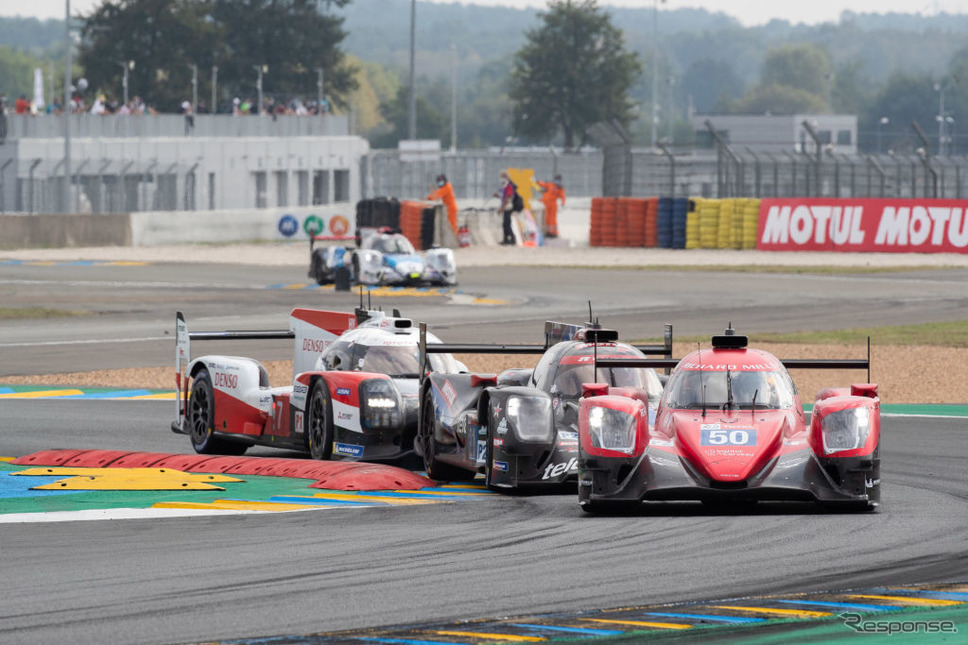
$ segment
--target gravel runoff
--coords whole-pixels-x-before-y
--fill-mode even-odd
[[[719,266],[724,265],[834,267],[968,267],[968,254],[886,253],[802,252],[781,252],[722,249],[702,249],[686,250],[568,246],[560,239],[557,245],[533,248],[493,246],[481,246],[455,249],[457,267],[523,265],[572,266]],[[179,262],[233,264],[242,262],[249,265],[268,266],[308,266],[308,245],[304,242],[278,242],[245,244],[124,247],[92,247],[45,249],[0,250],[0,260],[41,261],[109,261],[158,263]]]

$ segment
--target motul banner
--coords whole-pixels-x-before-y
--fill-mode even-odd
[[[865,252],[968,253],[968,200],[914,199],[763,199],[760,206],[757,243],[757,249],[785,251],[792,250]]]

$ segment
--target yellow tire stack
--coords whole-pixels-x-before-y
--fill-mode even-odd
[[[719,201],[719,212],[716,243],[715,248],[724,249],[732,247],[732,231],[734,212],[734,199],[724,199]]]
[[[714,199],[702,199],[698,207],[699,217],[699,238],[700,248],[716,248],[718,231],[720,200]]]
[[[747,199],[745,205],[743,218],[742,237],[742,249],[756,249],[759,219],[760,199]]]
[[[700,248],[701,238],[700,234],[701,230],[700,220],[702,205],[706,200],[696,197],[689,199],[689,205],[686,218],[686,249],[695,249]]]

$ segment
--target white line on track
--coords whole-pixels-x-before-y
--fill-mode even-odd
[[[146,337],[115,339],[92,339],[61,341],[26,342],[16,343],[0,343],[0,347],[23,347],[46,346],[76,345],[95,344],[129,343],[167,340],[171,341],[174,336],[163,336],[159,337]]]

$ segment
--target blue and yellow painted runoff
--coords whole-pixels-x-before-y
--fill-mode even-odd
[[[139,261],[99,261],[89,260],[55,261],[22,260],[0,260],[0,266],[8,266],[65,267],[98,266],[146,266],[150,263]]]
[[[968,583],[899,588],[884,588],[847,592],[820,592],[769,597],[735,599],[724,601],[669,604],[530,616],[367,629],[315,634],[298,637],[299,642],[314,643],[379,642],[406,645],[479,645],[485,643],[515,643],[569,641],[620,637],[625,642],[659,638],[664,634],[693,632],[692,640],[714,635],[719,628],[757,627],[782,624],[797,630],[821,622],[844,620],[839,616],[846,611],[871,615],[908,611],[913,608],[943,609],[968,606]],[[736,641],[757,637],[757,632],[745,632],[736,635]],[[853,632],[845,625],[843,637],[853,636]]]
[[[176,393],[172,391],[158,391],[143,389],[84,388],[57,386],[18,386],[0,385],[0,399],[45,399],[49,398],[68,399],[134,400],[175,400]]]

